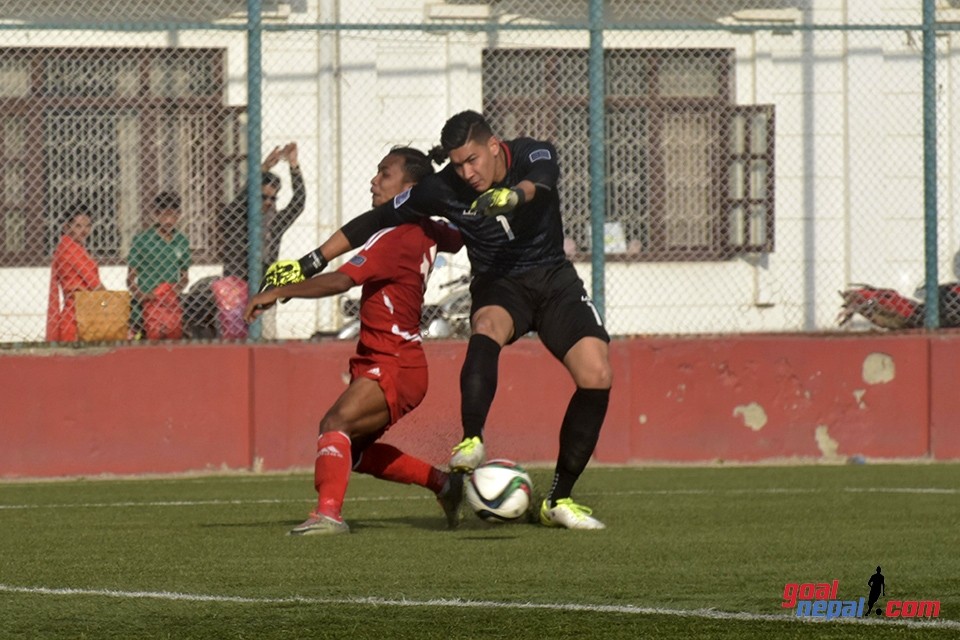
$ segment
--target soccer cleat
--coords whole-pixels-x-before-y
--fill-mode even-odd
[[[561,527],[569,529],[604,529],[605,525],[600,521],[592,516],[592,509],[575,503],[571,498],[558,499],[555,507],[549,507],[548,499],[542,502],[540,510],[540,524],[551,527]]]
[[[464,477],[462,473],[450,473],[444,488],[437,497],[437,501],[443,510],[446,518],[448,529],[455,529],[459,527],[461,516],[461,507],[464,495]]]
[[[466,438],[453,448],[449,466],[451,472],[468,473],[472,473],[476,467],[482,464],[485,458],[484,446],[479,437]]]
[[[328,535],[349,533],[349,527],[346,522],[312,511],[309,518],[289,531],[289,535],[297,536],[306,535]]]

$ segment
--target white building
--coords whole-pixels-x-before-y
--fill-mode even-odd
[[[610,1],[606,3],[606,232],[605,309],[612,334],[814,331],[835,328],[841,288],[865,281],[911,294],[924,281],[924,189],[921,3],[862,0],[722,0],[694,3]],[[0,16],[10,16],[0,34],[0,104],[3,189],[0,205],[0,342],[37,341],[43,338],[50,250],[59,232],[54,218],[72,199],[88,199],[98,210],[98,229],[91,241],[108,288],[124,289],[126,251],[153,193],[171,187],[186,198],[184,221],[195,254],[191,280],[219,272],[217,248],[224,239],[215,212],[243,188],[247,87],[244,1],[192,3],[130,2],[127,8],[67,10],[52,2],[0,0]],[[283,238],[282,255],[299,257],[369,205],[368,183],[378,159],[393,145],[434,146],[445,118],[465,108],[484,110],[504,136],[531,135],[552,139],[560,152],[569,245],[590,289],[588,78],[587,0],[477,3],[401,0],[372,3],[303,0],[264,3],[262,150],[296,140],[307,187],[307,209]],[[960,14],[951,2],[939,1],[936,90],[940,281],[951,280],[960,231],[955,200],[956,59],[951,28]],[[335,304],[296,302],[279,309],[276,332],[279,337],[303,337],[337,326]],[[454,278],[467,269],[460,255],[434,279]],[[192,24],[177,28],[133,30],[157,21]],[[103,20],[119,28],[92,29]]]

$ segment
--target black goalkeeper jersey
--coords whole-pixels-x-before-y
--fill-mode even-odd
[[[343,231],[354,247],[361,245],[378,229],[413,221],[422,216],[442,216],[460,228],[474,274],[514,275],[539,267],[556,265],[565,261],[563,246],[563,231],[557,189],[559,170],[555,149],[550,143],[524,138],[500,143],[505,155],[507,171],[504,180],[494,184],[491,188],[512,187],[525,179],[535,183],[537,188],[535,197],[509,213],[494,217],[471,214],[470,205],[480,195],[457,176],[453,166],[449,164],[437,174],[425,177],[418,184],[386,203],[345,224]]]

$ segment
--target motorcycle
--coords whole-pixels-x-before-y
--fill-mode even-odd
[[[924,302],[905,296],[893,289],[879,288],[866,284],[853,284],[848,289],[838,292],[844,301],[838,317],[838,325],[843,326],[849,323],[855,315],[860,315],[877,328],[890,330],[920,328],[924,325],[925,313],[925,306]],[[960,283],[955,282],[938,285],[939,312],[940,328],[953,328],[960,327]]]
[[[470,316],[471,300],[469,288],[470,279],[468,275],[463,275],[440,286],[440,289],[450,289],[436,304],[424,304],[421,313],[421,334],[424,339],[467,338],[470,334]],[[360,335],[359,300],[342,295],[339,300],[341,315],[349,320],[336,334],[336,340],[355,340]]]
[[[423,332],[424,337],[433,339],[450,338],[464,339],[470,336],[470,313],[472,301],[469,288],[470,278],[467,274],[461,276],[444,284],[440,285],[440,289],[449,289],[446,295],[435,305],[424,305],[421,323],[424,327]]]

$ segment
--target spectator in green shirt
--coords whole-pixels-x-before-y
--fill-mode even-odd
[[[157,287],[167,282],[181,295],[188,282],[188,269],[192,261],[188,238],[177,229],[180,215],[181,200],[178,194],[171,192],[163,192],[154,197],[154,225],[134,237],[128,260],[127,286],[132,295],[131,316],[131,332],[135,338],[143,334],[143,304],[154,299]]]

